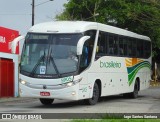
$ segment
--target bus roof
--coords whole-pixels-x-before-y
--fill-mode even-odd
[[[146,36],[140,35],[127,30],[118,28],[113,26],[103,24],[95,22],[81,21],[50,21],[52,22],[48,22],[37,24],[30,28],[29,32],[40,33],[79,33],[89,30],[99,30],[107,32],[121,35],[126,36],[142,39],[146,40],[150,40],[150,38]]]

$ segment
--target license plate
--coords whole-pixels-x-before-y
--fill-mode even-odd
[[[40,92],[40,95],[43,96],[50,96],[50,92]]]

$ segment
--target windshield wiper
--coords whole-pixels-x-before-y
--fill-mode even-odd
[[[50,58],[54,67],[56,72],[58,75],[58,77],[62,77],[61,76],[56,65],[53,57],[51,55]]]
[[[62,77],[61,76],[55,63],[54,58],[51,56],[52,50],[51,48],[51,52],[48,57],[47,55],[48,58],[46,59],[48,60],[46,64],[49,64],[47,63],[51,61],[53,66],[54,67],[56,72],[58,76],[58,77]],[[45,57],[45,52],[44,50],[44,55],[40,57],[40,58],[37,63],[34,67],[30,74],[30,76],[32,76],[36,73],[35,72],[40,64],[41,64],[42,59],[44,63]]]
[[[41,60],[42,62],[42,59],[44,64],[45,56],[45,52],[44,50],[44,55],[42,55],[39,59],[37,63],[34,67],[30,74],[30,76],[33,76],[37,68],[40,64]]]
[[[50,62],[51,59],[52,64],[55,69],[56,73],[57,73],[58,77],[62,77],[61,76],[55,63],[53,56],[51,56],[52,52],[52,47],[50,52],[48,61]]]

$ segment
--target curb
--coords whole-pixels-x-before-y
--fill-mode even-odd
[[[160,86],[160,82],[152,82],[151,81],[150,86],[156,87],[154,86]]]

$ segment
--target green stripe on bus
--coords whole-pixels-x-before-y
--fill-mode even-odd
[[[134,66],[134,69],[132,66],[132,70],[129,70],[128,69],[128,68],[126,69],[131,72],[130,73],[128,72],[128,78],[129,86],[132,84],[134,79],[136,75],[139,70],[146,67],[147,68],[151,69],[151,64],[150,63],[145,61],[146,62],[142,62]],[[131,67],[129,68],[131,69]],[[136,67],[135,68],[135,66],[136,66]]]

